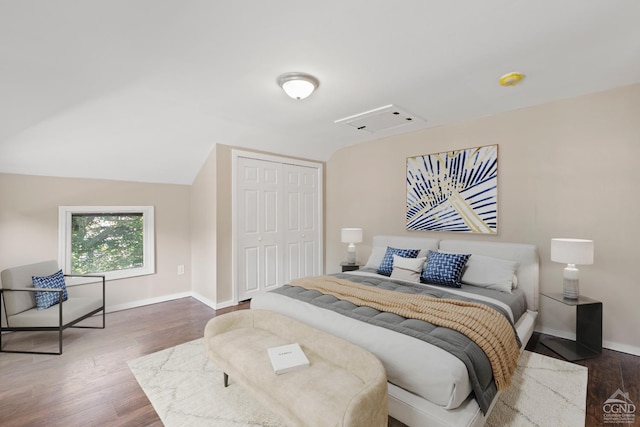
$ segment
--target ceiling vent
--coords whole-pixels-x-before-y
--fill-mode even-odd
[[[361,131],[372,133],[388,130],[416,123],[423,123],[423,119],[396,106],[392,105],[382,107],[338,120],[337,119],[334,123],[347,125]]]

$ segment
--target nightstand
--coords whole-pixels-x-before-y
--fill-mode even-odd
[[[585,359],[598,356],[602,353],[602,319],[603,307],[602,302],[587,297],[581,296],[577,299],[572,299],[564,298],[562,293],[543,293],[542,295],[553,300],[560,302],[568,306],[575,306],[577,311],[576,316],[576,341],[559,338],[552,338],[541,340],[542,344],[562,356],[569,361],[573,361]]]
[[[356,263],[357,264],[350,264],[346,262],[342,262],[341,264],[342,272],[354,271],[359,269],[361,265]]]

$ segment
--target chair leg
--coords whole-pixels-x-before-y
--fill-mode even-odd
[[[33,354],[56,355],[63,355],[63,332],[66,327],[82,328],[97,329],[105,329],[106,325],[106,313],[103,306],[102,322],[102,326],[83,326],[69,325],[61,327],[54,327],[46,330],[50,332],[55,332],[57,329],[58,335],[58,351],[56,352],[22,351],[24,350],[7,350],[3,349],[1,331],[0,334],[0,353],[10,353]],[[87,316],[76,322],[78,322],[90,316]],[[98,313],[94,312],[91,314],[94,315]],[[60,322],[62,321],[60,318]]]
[[[48,352],[46,351],[42,352],[40,351],[20,350],[16,350],[6,349],[2,348],[1,341],[1,336],[0,339],[0,353],[9,353],[24,354],[55,355],[62,355],[62,329],[59,332],[59,350],[56,352],[52,351]],[[22,331],[13,331],[13,333],[18,333]],[[50,333],[55,331],[46,331]]]

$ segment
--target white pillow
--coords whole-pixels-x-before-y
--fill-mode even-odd
[[[393,257],[393,269],[390,277],[396,279],[419,283],[422,271],[427,258],[426,257],[414,258],[405,258],[394,254]]]
[[[377,246],[372,248],[372,251],[368,260],[364,267],[364,268],[368,268],[377,269],[384,258],[386,252],[387,246]]]
[[[385,256],[387,248],[387,246],[374,246],[367,262],[363,268],[369,268],[377,270]],[[417,256],[418,257],[426,257],[428,253],[428,249],[421,249]],[[406,248],[402,248],[398,247],[400,249],[404,249]],[[407,248],[408,249],[412,248]]]
[[[506,260],[480,255],[472,254],[467,263],[461,279],[462,283],[506,292],[510,292],[514,287],[514,277],[519,265],[517,261]]]

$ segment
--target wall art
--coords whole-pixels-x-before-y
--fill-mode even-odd
[[[497,206],[498,144],[412,157],[407,158],[407,187],[406,220],[408,230],[450,231],[474,233],[497,234]]]

